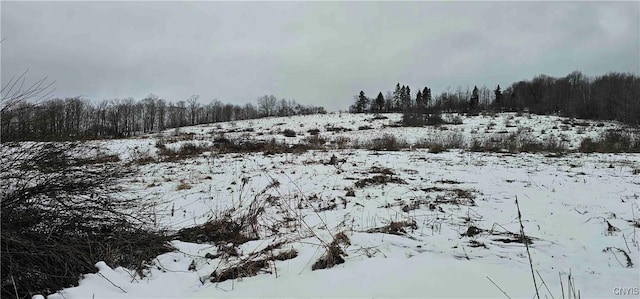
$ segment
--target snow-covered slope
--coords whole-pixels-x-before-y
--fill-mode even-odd
[[[424,149],[377,152],[361,149],[329,149],[294,153],[204,153],[188,159],[143,164],[137,177],[125,178],[123,195],[140,197],[155,204],[151,222],[158,228],[177,230],[204,224],[231,210],[234,218],[257,211],[256,230],[258,239],[241,244],[229,255],[229,244],[173,242],[178,251],[160,255],[142,278],[125,269],[97,263],[98,274],[86,274],[78,287],[66,289],[49,298],[254,297],[502,297],[535,297],[527,250],[520,237],[520,223],[515,202],[518,198],[524,231],[530,239],[529,250],[541,296],[558,297],[567,292],[568,273],[583,297],[613,297],[623,292],[636,298],[640,277],[639,238],[640,154],[569,154],[551,157],[544,154],[476,153],[457,149],[436,154]],[[456,133],[466,140],[525,130],[542,141],[547,135],[561,138],[573,149],[586,137],[597,137],[603,130],[619,127],[612,123],[573,121],[551,116],[519,116],[511,115],[460,117],[463,124],[421,128],[404,128],[392,126],[402,116],[394,114],[387,119],[373,119],[373,115],[331,114],[285,118],[274,118],[190,127],[127,140],[95,141],[127,160],[145,154],[158,156],[157,141],[161,139],[170,147],[186,142],[208,143],[215,138],[265,140],[275,139],[291,144],[302,143],[314,128],[330,143],[340,138],[365,142],[389,133],[410,143]],[[298,253],[294,258],[270,261],[253,276],[215,282],[222,270],[292,249]],[[334,242],[343,252],[344,262],[329,269],[311,270]],[[281,133],[287,129],[297,132],[297,137],[286,137]]]

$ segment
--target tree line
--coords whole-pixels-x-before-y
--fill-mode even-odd
[[[0,118],[1,124],[1,142],[33,140],[39,141],[70,140],[125,137],[143,133],[157,132],[166,129],[192,125],[250,119],[273,116],[287,116],[326,113],[323,107],[301,105],[293,100],[279,99],[272,95],[266,95],[257,99],[257,104],[234,105],[215,100],[211,103],[204,105],[198,101],[199,97],[195,95],[186,100],[181,100],[174,103],[151,94],[140,101],[132,98],[106,100],[99,102],[80,97],[67,98],[63,99],[57,98],[31,103],[24,101],[13,103],[6,101],[2,107]]]
[[[393,92],[388,92],[384,97],[381,91],[374,99],[368,98],[363,91],[354,97],[354,101],[349,110],[355,113],[423,113],[455,112],[470,113],[491,109],[495,111],[512,112],[521,112],[526,111],[537,114],[552,114],[567,117],[601,120],[614,120],[633,125],[640,125],[640,77],[633,74],[612,72],[601,76],[589,77],[577,70],[564,77],[556,78],[544,75],[537,76],[532,79],[514,83],[504,90],[498,85],[492,90],[484,86],[480,87],[474,86],[473,89],[459,87],[455,90],[448,88],[436,96],[432,95],[430,88],[426,87],[416,92],[414,98],[408,86],[397,84]]]

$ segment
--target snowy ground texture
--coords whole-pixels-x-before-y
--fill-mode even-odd
[[[294,145],[310,139],[309,130],[318,129],[330,149],[288,153],[205,153],[187,159],[144,164],[138,176],[124,179],[122,196],[135,196],[156,204],[152,225],[174,231],[211,222],[231,210],[231,216],[256,215],[253,230],[257,239],[239,245],[172,241],[176,251],[156,257],[143,278],[129,270],[97,262],[97,273],[84,275],[79,286],[63,290],[48,298],[283,297],[415,297],[532,298],[536,295],[526,247],[522,241],[516,201],[517,197],[540,296],[562,298],[569,295],[568,276],[583,298],[637,297],[640,286],[639,258],[640,216],[640,154],[582,154],[478,153],[455,149],[439,153],[413,148],[396,151],[376,151],[349,148],[343,143],[358,144],[389,134],[410,144],[452,136],[466,141],[516,132],[525,133],[536,139],[557,138],[574,150],[584,137],[594,137],[617,124],[567,120],[551,116],[517,116],[508,113],[491,116],[459,117],[463,124],[421,128],[402,128],[391,125],[401,117],[396,114],[374,121],[373,115],[332,114],[283,118],[274,118],[190,127],[132,139],[97,142],[127,161],[145,155],[158,156],[157,140],[162,139],[166,147],[177,147],[186,142],[209,143],[215,138],[276,140]],[[221,280],[221,273],[230,268],[258,260],[256,276]],[[345,261],[329,269],[312,270],[316,261],[326,255],[333,243]],[[287,128],[296,132],[296,137],[286,137],[281,133]],[[295,252],[280,260],[268,257]]]

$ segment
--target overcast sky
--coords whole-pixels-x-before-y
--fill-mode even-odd
[[[214,99],[237,104],[252,102],[261,95],[270,94],[308,104],[325,106],[330,111],[347,108],[360,89],[373,98],[380,91],[392,90],[397,82],[410,86],[413,91],[428,85],[436,94],[448,87],[483,85],[493,88],[498,84],[505,87],[514,82],[543,74],[560,77],[578,69],[591,77],[612,71],[640,73],[640,2],[328,2],[1,2],[1,71],[3,86],[11,76],[29,69],[28,78],[34,81],[45,76],[56,81],[55,97],[83,96],[97,100],[131,97],[139,99],[151,93],[174,102],[198,93],[203,104]]]

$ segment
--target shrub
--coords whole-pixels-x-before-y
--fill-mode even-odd
[[[150,154],[149,150],[145,150],[135,149],[131,154],[131,161],[128,163],[131,163],[139,165],[145,165],[154,162],[156,159]]]
[[[631,152],[635,153],[640,152],[640,136],[634,132],[626,132],[610,130],[602,133],[597,139],[587,138],[583,139],[578,150],[585,153],[599,152],[606,153]]]
[[[565,142],[558,138],[553,136],[549,136],[549,137],[545,139],[543,143],[543,147],[544,151],[551,152],[559,153],[564,152],[568,150],[567,146]]]
[[[463,121],[461,117],[456,115],[450,119],[448,123],[451,124],[455,125],[459,125],[463,124]]]
[[[440,114],[432,114],[427,117],[426,122],[425,124],[431,126],[441,125],[446,123]]]
[[[187,190],[191,188],[191,185],[183,181],[182,181],[177,185],[176,190],[178,191],[183,190]]]
[[[418,113],[404,112],[402,118],[402,126],[407,127],[421,127],[425,125],[425,117],[422,113]]]
[[[316,128],[312,129],[311,129],[307,131],[310,135],[315,136],[315,135],[319,135],[320,130]]]
[[[345,132],[352,131],[351,129],[342,127],[326,126],[325,129],[327,132]]]
[[[159,148],[157,149],[161,150],[166,148],[166,144],[164,139],[160,138],[158,139],[157,139],[155,144],[156,148]]]
[[[296,137],[296,132],[290,129],[286,129],[283,131],[283,135],[286,137]]]
[[[396,137],[390,134],[384,134],[381,138],[377,138],[372,140],[368,147],[369,149],[378,151],[382,150],[391,151],[396,151],[409,146],[406,143],[406,142],[398,140]]]
[[[431,144],[428,148],[429,152],[432,153],[436,154],[439,153],[446,151],[446,149],[442,144],[434,143],[435,144]]]
[[[210,146],[202,144],[198,144],[193,142],[186,142],[181,145],[176,149],[172,149],[164,145],[159,148],[159,155],[164,157],[166,161],[175,161],[197,156],[205,152],[214,150],[217,148],[214,146]]]
[[[539,141],[529,133],[514,132],[506,136],[500,134],[484,139],[473,139],[469,146],[469,151],[480,152],[500,152],[506,150],[513,153],[522,152],[553,152],[558,153],[567,151],[566,143],[554,136],[550,136],[541,142]]]
[[[49,294],[66,287],[77,285],[80,275],[95,271],[94,264],[101,260],[113,266],[122,266],[141,271],[144,265],[160,254],[171,250],[167,243],[168,238],[161,234],[140,229],[142,224],[128,215],[134,211],[143,217],[140,207],[145,206],[138,199],[112,195],[118,191],[115,184],[117,180],[133,170],[126,168],[119,163],[88,164],[81,161],[88,151],[87,147],[63,143],[36,143],[5,152],[0,165],[0,179],[7,184],[0,191],[2,215],[0,219],[2,243],[1,253],[2,297],[26,297],[38,294]]]
[[[441,142],[445,148],[455,148],[460,149],[465,148],[466,144],[465,139],[463,135],[459,133],[452,133],[443,138]]]
[[[352,140],[348,137],[344,136],[337,136],[333,141],[339,149],[345,149],[347,146],[351,141]]]
[[[311,135],[313,136],[308,136],[303,139],[303,142],[314,147],[319,147],[325,144],[326,143],[326,139],[320,136],[316,135]]]

